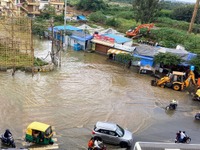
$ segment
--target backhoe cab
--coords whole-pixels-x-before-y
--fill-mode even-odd
[[[164,88],[165,87],[172,88],[173,90],[180,91],[189,86],[190,85],[190,81],[192,81],[193,84],[196,85],[195,76],[193,72],[194,71],[190,71],[186,79],[186,74],[184,72],[172,71],[174,72],[170,73],[166,76],[158,80],[155,80],[157,79],[151,81],[151,85],[154,86],[159,86]]]
[[[126,36],[129,37],[133,37],[131,38],[138,36],[140,32],[141,27],[142,28],[146,28],[149,30],[147,32],[149,33],[152,27],[153,29],[154,25],[153,23],[149,24],[142,24],[137,27],[133,30],[134,29],[130,29],[126,32]]]

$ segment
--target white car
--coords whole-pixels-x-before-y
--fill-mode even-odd
[[[119,146],[123,148],[127,147],[130,147],[132,145],[133,141],[133,134],[129,131],[124,129],[118,125],[114,123],[104,122],[100,122],[100,121],[96,123],[92,132],[92,136],[97,139],[100,140],[104,141],[103,142],[117,145],[121,145]]]

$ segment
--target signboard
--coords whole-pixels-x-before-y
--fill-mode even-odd
[[[99,40],[104,42],[108,42],[109,43],[114,44],[115,40],[116,39],[105,36],[97,34],[94,34],[94,38],[95,40]]]

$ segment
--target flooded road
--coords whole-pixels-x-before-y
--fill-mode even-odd
[[[124,68],[122,65],[108,61],[106,56],[94,53],[89,53],[81,51],[74,51],[69,49],[65,52],[62,52],[62,62],[61,67],[56,68],[54,71],[45,73],[43,72],[37,73],[32,77],[31,73],[17,71],[13,78],[11,71],[4,72],[0,72],[0,123],[0,132],[3,133],[5,129],[9,128],[13,134],[16,141],[17,147],[23,147],[22,144],[24,135],[24,131],[29,123],[33,121],[40,121],[52,125],[55,129],[57,141],[59,149],[68,150],[82,150],[87,149],[87,143],[91,136],[91,132],[94,126],[97,121],[107,121],[117,123],[123,127],[129,129],[134,135],[136,141],[155,141],[174,142],[175,134],[178,130],[184,130],[189,134],[192,139],[191,143],[200,143],[199,133],[200,129],[200,122],[194,120],[194,114],[200,110],[200,103],[191,100],[191,96],[184,92],[178,92],[171,89],[166,89],[150,86],[151,76],[139,74],[134,68],[128,69]],[[45,58],[51,48],[51,43],[48,41],[41,41],[35,40],[35,54]],[[179,103],[177,110],[174,112],[166,113],[164,109],[172,99],[177,99]],[[120,147],[107,145],[108,149],[116,149]]]

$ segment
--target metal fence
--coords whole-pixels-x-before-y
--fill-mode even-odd
[[[0,20],[0,67],[33,67],[34,59],[34,53],[32,35],[32,20],[26,17],[1,17]]]

